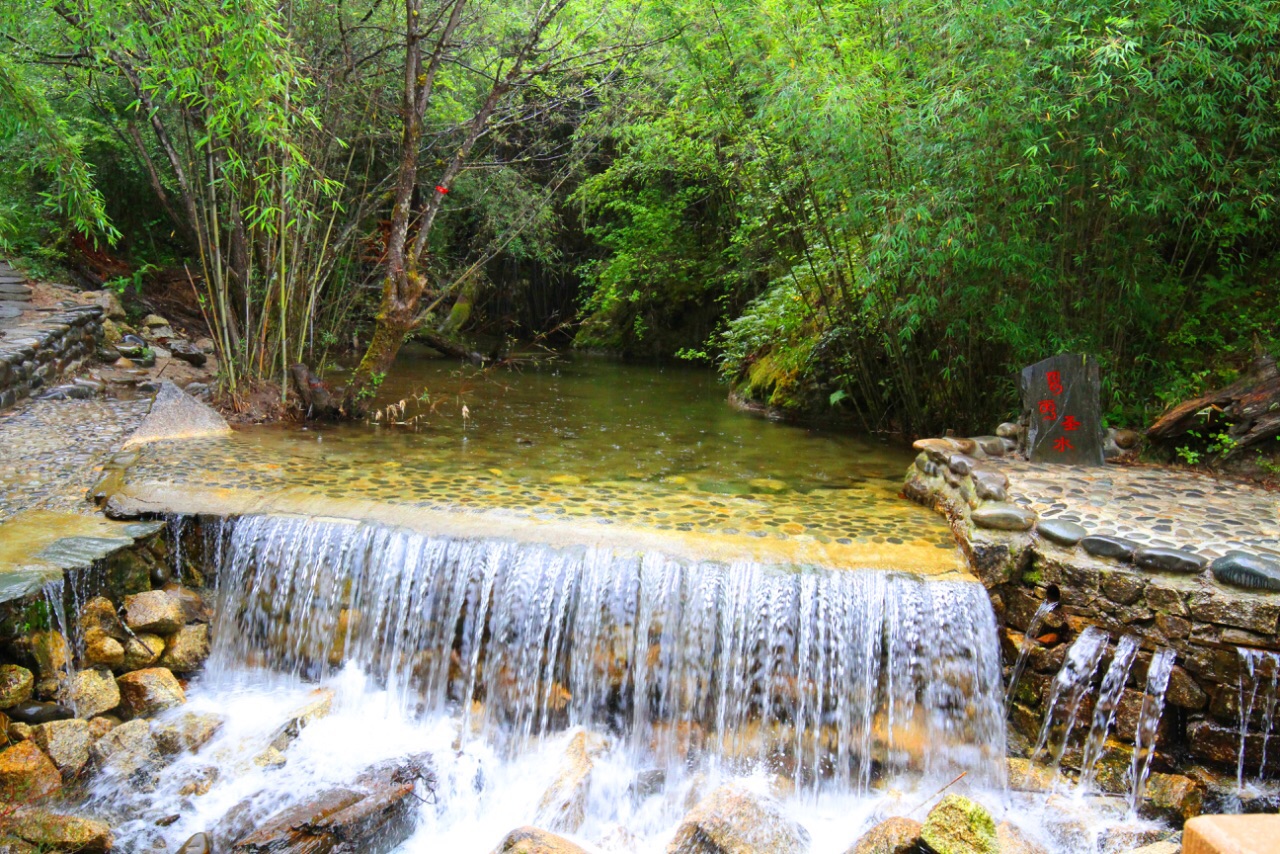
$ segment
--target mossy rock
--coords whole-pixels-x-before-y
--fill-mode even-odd
[[[988,811],[977,803],[960,795],[950,794],[945,797],[928,814],[920,839],[928,849],[936,854],[999,854],[999,845],[996,832],[996,824]]]

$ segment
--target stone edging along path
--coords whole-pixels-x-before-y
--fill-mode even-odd
[[[906,475],[905,496],[947,514],[974,570],[989,591],[1002,623],[1006,665],[1018,656],[1037,608],[1048,598],[1061,603],[1029,645],[1029,668],[1010,707],[1013,738],[1035,741],[1055,673],[1062,666],[1068,642],[1091,624],[1117,638],[1128,633],[1139,639],[1141,651],[1117,710],[1114,750],[1130,751],[1148,663],[1154,650],[1167,646],[1177,654],[1158,737],[1157,768],[1184,770],[1203,762],[1228,772],[1220,778],[1206,772],[1196,779],[1211,789],[1229,776],[1231,787],[1242,756],[1244,780],[1280,773],[1280,750],[1265,751],[1272,718],[1264,708],[1272,699],[1265,684],[1280,668],[1280,494],[1174,470],[1109,465],[1094,469],[1033,464],[1015,458],[1012,437],[923,439],[914,444],[920,453]],[[1240,726],[1242,697],[1247,721],[1242,735]]]

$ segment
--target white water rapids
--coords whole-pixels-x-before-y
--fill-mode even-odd
[[[696,797],[731,779],[781,798],[787,814],[807,829],[815,854],[843,852],[878,819],[899,814],[922,820],[940,789],[965,774],[949,791],[966,792],[1053,852],[1094,850],[1098,809],[1082,799],[1015,796],[1004,790],[1003,696],[994,616],[981,586],[877,572],[843,572],[683,562],[657,554],[625,555],[610,550],[440,538],[382,526],[298,517],[246,517],[211,531],[204,558],[218,585],[213,656],[188,693],[190,703],[165,717],[208,711],[226,719],[214,741],[164,768],[153,791],[137,791],[129,780],[97,782],[94,806],[114,817],[120,851],[176,850],[192,833],[210,832],[219,852],[263,820],[329,787],[347,785],[371,764],[426,752],[437,780],[435,797],[418,805],[416,828],[399,852],[489,852],[509,830],[539,822],[539,800],[559,773],[568,740],[582,728],[606,735],[610,746],[592,768],[584,822],[567,836],[592,851],[662,852]],[[292,711],[308,703],[318,685],[334,691],[333,711],[303,728],[278,768],[254,764]]]

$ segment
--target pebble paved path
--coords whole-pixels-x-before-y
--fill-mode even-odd
[[[1067,468],[1005,459],[988,460],[1008,474],[1010,500],[1037,512],[1042,519],[1059,519],[1078,523],[1092,534],[1123,537],[1144,545],[1183,548],[1212,559],[1235,549],[1280,557],[1280,494],[1249,485],[1171,469],[1111,465],[1095,468]]]
[[[98,479],[103,466],[129,433],[138,426],[150,406],[150,399],[124,400],[96,398],[88,400],[30,400],[0,414],[0,523],[22,511],[39,509],[88,514],[96,512],[96,508],[86,500],[86,493]]]

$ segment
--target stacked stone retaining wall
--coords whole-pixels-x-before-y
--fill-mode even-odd
[[[1125,634],[1135,635],[1142,645],[1118,707],[1109,747],[1118,770],[1128,765],[1152,652],[1165,646],[1177,653],[1157,738],[1156,768],[1195,776],[1210,789],[1233,792],[1241,743],[1241,702],[1254,697],[1244,736],[1244,779],[1280,777],[1280,738],[1267,749],[1268,703],[1274,704],[1273,662],[1242,683],[1243,651],[1280,652],[1280,591],[1235,589],[1219,580],[1230,557],[1212,562],[1189,549],[1165,563],[1146,557],[1176,550],[1151,548],[1105,557],[1083,548],[1079,537],[1061,536],[1061,529],[1018,503],[998,458],[1013,451],[1013,443],[987,442],[987,453],[972,439],[918,441],[920,453],[907,475],[903,494],[947,515],[976,573],[988,589],[1002,627],[1003,659],[1009,676],[1038,607],[1048,598],[1059,601],[1029,645],[1028,663],[1009,707],[1011,753],[1029,755],[1035,745],[1055,675],[1061,669],[1069,644],[1089,624],[1109,632],[1113,641]],[[1078,717],[1077,734],[1088,731],[1094,697],[1088,695]],[[1079,759],[1078,746],[1067,749],[1064,767]],[[1126,542],[1112,537],[1093,537],[1094,541]],[[1270,568],[1273,558],[1252,556]]]
[[[102,308],[98,306],[79,306],[61,311],[40,315],[28,311],[23,323],[0,333],[0,410],[7,409],[22,399],[37,394],[40,390],[54,385],[64,377],[75,371],[92,356],[102,339]]]

